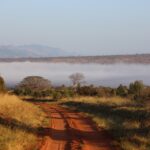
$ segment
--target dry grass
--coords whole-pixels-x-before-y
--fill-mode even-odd
[[[122,149],[127,150],[150,150],[150,109],[143,105],[139,105],[139,103],[136,103],[128,99],[126,99],[118,97],[107,98],[89,97],[76,97],[74,98],[69,100],[65,99],[62,100],[62,104],[67,106],[72,107],[91,116],[96,123],[101,127],[102,127],[112,134],[114,136],[114,140],[113,143],[120,146]]]
[[[90,103],[94,103],[98,104],[98,103],[102,104],[113,105],[121,105],[130,104],[134,103],[130,100],[126,98],[116,97],[100,97],[84,96],[77,96],[79,97],[68,98],[70,99],[66,98],[62,98],[61,101],[67,101],[65,102],[69,101],[82,102]]]
[[[34,150],[37,141],[37,137],[36,133],[38,129],[38,127],[42,126],[42,124],[45,118],[45,115],[41,109],[34,105],[30,103],[20,100],[18,97],[10,95],[0,95],[0,150],[30,150],[30,149]]]

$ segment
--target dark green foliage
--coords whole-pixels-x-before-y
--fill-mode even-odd
[[[139,81],[135,81],[134,83],[131,83],[129,87],[123,85],[119,85],[119,86],[117,89],[108,87],[101,87],[103,86],[98,87],[91,85],[82,86],[79,82],[76,87],[72,86],[73,87],[67,87],[64,85],[63,85],[59,87],[51,87],[50,81],[47,80],[41,77],[35,76],[31,76],[26,78],[16,87],[15,92],[15,93],[19,95],[23,95],[37,97],[43,97],[52,96],[53,99],[57,100],[63,98],[67,98],[77,96],[89,96],[104,97],[108,97],[117,96],[126,97],[135,100],[137,100],[137,102],[144,102],[145,99],[148,100],[150,99],[150,87],[148,87],[144,86],[143,82]],[[3,88],[4,86],[4,82],[1,78],[1,84]]]
[[[122,85],[121,83],[120,86],[117,88],[116,93],[118,96],[125,97],[128,95],[128,88],[127,87]]]
[[[96,96],[103,97],[109,97],[116,96],[116,90],[109,87],[98,87],[98,95]]]
[[[0,76],[0,92],[5,92],[6,89],[5,84],[5,83],[4,79]]]
[[[136,101],[139,102],[150,99],[150,87],[146,86],[145,87],[142,81],[136,81],[133,83],[131,83],[129,87],[125,86],[121,84],[119,86],[117,89],[108,87],[96,87],[92,85],[88,86],[82,86],[78,85],[76,89],[77,89],[77,90],[73,92],[77,95],[86,96],[90,96],[107,97],[118,96],[130,98],[134,100],[138,100]]]
[[[96,87],[92,85],[88,86],[86,86],[78,87],[77,90],[78,95],[87,96],[95,96],[104,97],[108,97],[116,95],[116,93],[114,89],[106,87]]]
[[[58,100],[62,98],[62,94],[58,91],[54,91],[53,90],[52,95],[53,100]]]
[[[73,97],[75,94],[74,89],[70,87],[60,86],[62,87],[58,87],[54,89],[53,88],[52,96],[54,100],[57,100],[61,98],[66,98]]]
[[[98,91],[97,88],[91,85],[92,86],[84,86],[82,87],[78,86],[77,88],[77,92],[79,95],[88,96],[94,96],[98,95]]]
[[[150,86],[145,86],[144,89],[143,89],[140,97],[145,100],[148,101],[150,101]]]
[[[143,88],[144,90],[144,85],[142,81],[135,81],[135,82],[130,84],[129,89],[130,94],[134,94],[138,96],[140,96],[142,93]]]

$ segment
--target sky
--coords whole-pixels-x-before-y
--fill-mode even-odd
[[[13,45],[36,44],[41,44],[59,48],[70,52],[74,52],[80,54],[94,55],[121,54],[149,53],[150,53],[150,0],[0,0],[0,45]]]

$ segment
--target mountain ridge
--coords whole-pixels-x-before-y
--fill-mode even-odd
[[[39,45],[33,44],[31,45],[1,45],[0,48],[0,58],[12,58],[29,57],[48,57],[65,56],[69,56],[70,54],[70,53],[58,48],[51,47],[43,45]]]

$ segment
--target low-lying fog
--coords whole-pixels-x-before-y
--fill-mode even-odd
[[[21,81],[24,77],[34,75],[38,76],[42,76],[50,80],[51,80],[53,85],[62,85],[60,84],[70,85],[71,83],[68,77],[70,74],[78,72],[83,73],[85,76],[85,80],[87,84],[110,86],[115,87],[119,85],[120,83],[128,85],[131,82],[137,80],[143,80],[146,85],[150,85],[150,65],[141,65],[131,64],[133,65],[125,64],[101,65],[102,64],[74,64],[56,63],[58,64],[50,63],[34,63],[28,62],[18,63],[14,62],[16,63],[0,63],[0,72],[1,76],[3,76],[8,86],[9,85],[14,85]]]

